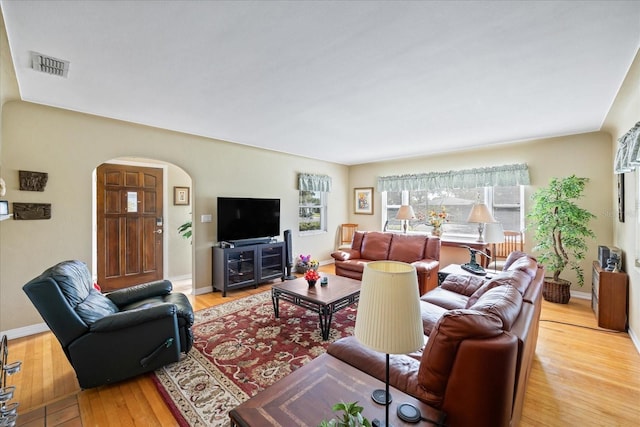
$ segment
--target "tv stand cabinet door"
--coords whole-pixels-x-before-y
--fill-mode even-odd
[[[259,266],[258,270],[259,278],[259,283],[279,278],[284,282],[285,252],[285,242],[278,242],[276,243],[257,245]]]
[[[213,282],[213,288],[222,291],[225,298],[227,290],[242,288],[248,286],[257,286],[258,281],[256,272],[258,271],[257,247],[253,245],[234,248],[227,248],[213,247],[212,274]]]

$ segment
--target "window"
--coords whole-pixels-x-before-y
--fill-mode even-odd
[[[326,201],[327,199],[326,194],[328,193],[321,191],[301,191],[299,193],[299,230],[301,234],[310,234],[327,231],[326,222],[327,210]]]
[[[467,236],[477,236],[478,224],[467,223],[466,220],[473,204],[479,200],[489,206],[496,220],[501,223],[505,230],[522,230],[524,226],[524,211],[523,207],[524,191],[523,185],[504,187],[487,187],[468,189],[449,189],[406,191],[388,191],[382,193],[383,213],[382,221],[387,231],[401,231],[401,221],[395,219],[396,213],[402,204],[410,204],[413,208],[417,219],[409,221],[409,230],[416,232],[431,232],[431,227],[426,224],[427,217],[430,210],[439,211],[443,205],[449,214],[449,219],[444,228],[446,233],[450,235]]]

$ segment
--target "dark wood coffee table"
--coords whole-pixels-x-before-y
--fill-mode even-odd
[[[374,403],[371,398],[372,390],[384,388],[384,383],[328,354],[323,354],[229,412],[232,426],[240,427],[259,426],[316,426],[324,419],[328,420],[336,416],[332,411],[333,404],[356,402],[364,408],[362,415],[371,421],[376,418],[383,422],[385,418],[385,406]],[[389,411],[389,422],[395,427],[417,425],[401,421],[396,414],[398,405],[405,403],[411,404],[418,408],[422,416],[437,423],[423,423],[419,425],[436,425],[446,420],[442,412],[390,386],[392,398]]]
[[[294,280],[272,285],[272,296],[275,318],[279,318],[279,301],[283,300],[298,306],[312,310],[319,314],[321,334],[324,340],[328,340],[332,317],[334,313],[358,301],[361,285],[359,280],[323,273],[322,276],[328,278],[328,284],[324,286],[319,282],[311,288],[303,278],[298,278]]]

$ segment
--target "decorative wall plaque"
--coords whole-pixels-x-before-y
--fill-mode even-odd
[[[51,203],[21,203],[13,202],[13,210],[14,220],[26,220],[51,219]]]
[[[23,171],[19,171],[20,191],[43,191],[47,183],[48,179],[48,173],[41,172]]]

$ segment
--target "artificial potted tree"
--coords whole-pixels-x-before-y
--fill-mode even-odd
[[[536,245],[532,250],[538,254],[538,260],[545,268],[549,272],[553,273],[552,277],[545,277],[543,288],[543,297],[548,301],[565,304],[569,302],[571,282],[559,277],[567,265],[576,273],[579,287],[584,285],[584,271],[579,262],[584,259],[588,248],[586,242],[586,238],[595,238],[595,234],[589,227],[590,220],[596,218],[593,214],[577,205],[575,201],[583,196],[584,188],[589,179],[572,175],[564,178],[552,178],[548,186],[537,190],[532,196],[533,206],[527,216],[530,221],[528,228],[533,230]]]

